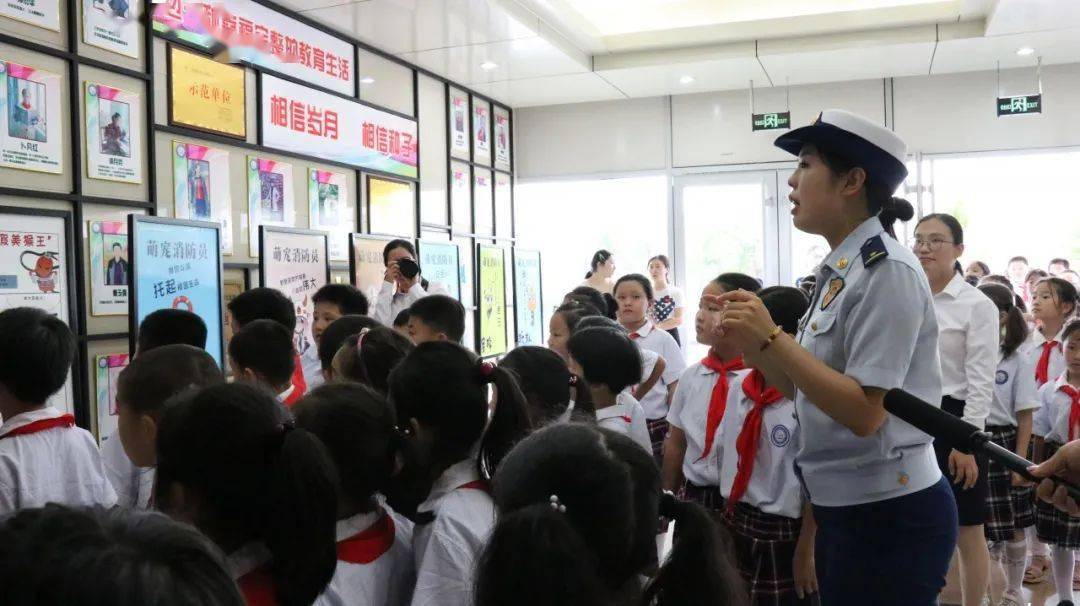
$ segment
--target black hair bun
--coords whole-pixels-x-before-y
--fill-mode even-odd
[[[892,197],[889,201],[884,210],[888,210],[894,218],[904,222],[911,220],[915,214],[913,205],[904,198]]]

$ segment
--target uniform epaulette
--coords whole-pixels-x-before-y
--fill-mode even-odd
[[[871,238],[864,243],[860,250],[861,257],[864,267],[869,268],[874,264],[886,258],[888,254],[885,244],[880,235]]]

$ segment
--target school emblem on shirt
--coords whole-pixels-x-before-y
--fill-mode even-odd
[[[1007,372],[999,369],[996,373],[995,381],[997,385],[1003,385],[1008,382],[1009,376]]]
[[[770,439],[773,445],[778,448],[786,447],[790,440],[792,431],[783,425],[775,425],[770,432]]]
[[[834,301],[836,297],[843,289],[845,285],[845,281],[841,278],[833,278],[829,283],[827,292],[823,296],[820,309],[824,310]]]

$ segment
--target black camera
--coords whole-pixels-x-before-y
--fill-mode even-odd
[[[411,280],[419,274],[420,268],[418,264],[411,259],[403,258],[397,262],[399,272],[406,278]]]

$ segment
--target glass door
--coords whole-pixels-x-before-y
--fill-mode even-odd
[[[777,217],[777,171],[732,172],[677,176],[674,181],[674,247],[677,283],[687,296],[682,338],[691,360],[703,357],[707,349],[695,343],[693,326],[699,295],[704,285],[723,272],[741,272],[758,278],[765,284],[776,284],[780,277],[778,222]]]

